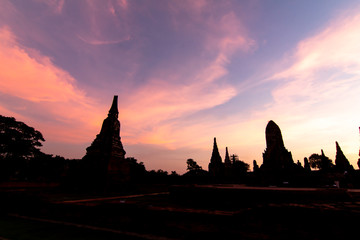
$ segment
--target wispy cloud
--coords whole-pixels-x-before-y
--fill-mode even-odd
[[[46,133],[46,138],[69,141],[84,141],[89,135],[88,130],[94,131],[96,126],[101,123],[96,106],[96,102],[86,96],[86,94],[76,86],[76,81],[70,74],[56,66],[49,58],[34,50],[23,47],[17,42],[16,38],[8,28],[2,28],[0,31],[0,90],[1,94],[13,99],[20,99],[11,103],[1,102],[2,108],[5,108],[8,113],[18,116],[23,114],[22,119],[26,119],[31,123],[36,122]],[[34,110],[44,117],[37,119],[33,119],[29,116],[34,115]],[[50,125],[47,121],[45,117],[50,117],[54,120]],[[17,103],[21,103],[22,107],[20,110]],[[80,125],[81,129],[77,129]]]
[[[178,147],[184,142],[184,136],[177,131],[178,123],[190,114],[217,106],[225,103],[237,94],[237,90],[226,80],[228,73],[227,67],[231,62],[232,56],[236,53],[246,53],[255,47],[255,41],[249,37],[241,22],[234,13],[229,10],[218,12],[205,2],[196,4],[192,2],[173,2],[177,7],[172,8],[172,24],[185,35],[200,31],[205,33],[196,38],[200,46],[196,53],[183,58],[184,66],[169,70],[163,69],[154,69],[153,73],[141,87],[135,89],[122,105],[122,118],[124,123],[130,125],[132,129],[124,130],[131,141],[143,143],[162,144],[171,148]],[[189,66],[186,61],[195,63],[197,67]],[[196,20],[196,24],[192,26],[186,22]],[[208,11],[215,15],[206,17]],[[188,19],[184,19],[185,9]],[[176,20],[181,17],[182,23]]]
[[[349,97],[339,99],[344,93],[349,94],[358,90],[358,81],[360,77],[360,60],[357,55],[360,50],[360,32],[355,30],[360,27],[360,14],[354,14],[354,15],[339,19],[333,22],[322,31],[314,36],[304,40],[299,43],[295,52],[290,61],[294,61],[291,66],[276,73],[270,79],[282,81],[281,85],[273,91],[274,100],[278,103],[294,104],[299,103],[312,105],[320,102],[324,103],[337,101],[342,102],[356,100]]]
[[[129,36],[121,39],[115,40],[104,40],[92,39],[88,39],[82,36],[78,35],[78,38],[84,42],[88,44],[95,45],[108,45],[117,44],[131,40],[131,37]]]
[[[47,5],[53,12],[57,14],[61,14],[62,11],[65,3],[65,0],[36,0],[36,1]]]
[[[273,102],[268,105],[265,111],[259,111],[258,115],[264,117],[282,119],[285,126],[289,127],[290,139],[297,144],[297,148],[303,151],[314,151],[321,148],[329,149],[330,154],[334,153],[335,148],[333,142],[339,138],[345,141],[343,145],[348,152],[357,152],[358,148],[357,137],[357,129],[360,119],[360,114],[353,107],[360,99],[359,95],[360,89],[360,59],[357,55],[360,51],[360,32],[356,30],[360,28],[360,14],[355,11],[345,14],[330,23],[322,30],[299,43],[293,54],[287,57],[286,65],[267,80],[276,81],[277,86],[272,92]],[[344,131],[347,131],[348,139],[343,139]],[[313,144],[307,144],[310,140]],[[303,141],[298,139],[308,139]]]

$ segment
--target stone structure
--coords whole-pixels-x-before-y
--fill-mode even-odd
[[[223,176],[224,174],[224,164],[223,164],[221,156],[220,156],[216,141],[216,138],[214,138],[214,141],[212,154],[208,168],[209,168],[209,174],[216,177]]]
[[[304,169],[306,172],[310,172],[311,170],[311,168],[307,157],[305,157],[304,160]]]
[[[350,164],[348,160],[343,153],[337,141],[336,142],[336,155],[335,162],[337,171],[341,172],[350,171],[348,170],[353,170],[353,168]]]
[[[97,186],[103,187],[129,180],[130,174],[130,168],[129,164],[125,159],[125,151],[122,144],[120,136],[120,123],[118,119],[118,106],[117,104],[118,96],[114,96],[112,104],[107,117],[103,122],[101,130],[92,143],[86,150],[86,154],[83,158],[84,164],[85,162],[87,172],[90,176],[87,178],[91,178]]]
[[[278,126],[275,122],[271,120],[267,125],[265,133],[266,135],[266,144],[267,148],[263,154],[263,163],[260,169],[267,171],[274,171],[285,170],[289,169],[294,168],[294,163],[292,158],[292,154],[285,148],[280,128]]]
[[[259,168],[259,167],[256,160],[253,160],[253,171],[254,173],[258,172]]]
[[[224,172],[225,176],[232,176],[233,172],[233,168],[230,158],[228,151],[228,149],[226,146],[226,150],[224,162]]]

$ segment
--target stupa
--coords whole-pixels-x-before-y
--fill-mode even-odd
[[[285,148],[280,128],[278,126],[275,122],[271,120],[267,125],[265,132],[266,136],[266,143],[267,147],[263,155],[263,163],[261,167],[262,170],[281,170],[293,168],[295,164],[294,163],[292,158],[292,154]]]
[[[350,164],[348,160],[341,149],[337,141],[336,142],[336,157],[335,159],[336,169],[341,172],[349,171],[353,170],[353,168]]]
[[[106,186],[130,180],[130,168],[129,164],[125,159],[125,151],[122,144],[120,134],[120,123],[118,119],[118,96],[114,96],[112,104],[107,117],[103,122],[100,132],[90,146],[86,150],[86,154],[83,158],[88,172],[91,176],[87,176],[96,181],[96,185]]]
[[[222,159],[219,152],[217,145],[216,138],[214,138],[213,149],[212,154],[208,168],[209,170],[209,174],[216,177],[223,176],[224,174],[224,164],[222,163]]]

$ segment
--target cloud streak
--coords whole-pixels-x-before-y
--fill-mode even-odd
[[[237,90],[226,79],[228,72],[227,67],[231,62],[231,57],[236,53],[244,54],[252,50],[255,46],[255,41],[249,38],[240,21],[232,11],[226,11],[220,12],[216,19],[220,19],[215,25],[215,16],[205,17],[199,17],[208,12],[216,12],[213,6],[208,6],[206,2],[194,4],[190,2],[172,2],[177,7],[171,8],[172,25],[185,35],[201,30],[207,33],[196,38],[199,43],[198,56],[185,56],[184,67],[168,70],[164,69],[154,70],[152,75],[147,80],[145,84],[132,92],[122,105],[121,116],[125,125],[131,126],[131,130],[124,130],[132,143],[161,144],[171,148],[179,147],[179,144],[184,142],[183,138],[187,136],[177,134],[176,125],[185,117],[196,112],[211,108],[225,103],[237,94]],[[183,16],[185,9],[190,21],[196,21],[195,26],[187,23]],[[199,67],[188,67],[187,60]],[[181,23],[176,19],[181,17]]]
[[[335,154],[334,141],[340,138],[346,151],[356,153],[358,149],[357,132],[356,130],[360,120],[360,114],[352,106],[360,100],[359,94],[360,88],[360,60],[357,55],[360,50],[360,34],[357,30],[360,26],[360,13],[353,11],[343,15],[330,23],[322,30],[310,37],[299,42],[293,54],[288,57],[286,63],[291,63],[288,67],[284,67],[267,79],[274,82],[278,85],[272,92],[273,102],[267,106],[266,111],[259,111],[258,115],[263,117],[281,119],[284,126],[288,128],[291,144],[301,150],[301,154],[317,152],[322,148],[328,149],[330,156]],[[344,139],[344,132],[347,132],[348,137]],[[309,146],[308,141],[314,142]],[[355,158],[352,165],[356,165]]]
[[[129,36],[125,38],[116,40],[104,40],[88,39],[79,35],[78,34],[78,38],[84,42],[88,44],[95,45],[108,45],[117,44],[131,40],[131,37]]]
[[[339,20],[332,23],[322,31],[314,36],[304,40],[299,43],[293,57],[291,66],[273,75],[270,79],[282,81],[282,85],[273,91],[274,100],[278,103],[294,104],[299,103],[311,105],[318,103],[333,103],[337,101],[345,103],[344,101],[352,101],[357,100],[343,95],[350,94],[358,90],[358,81],[360,77],[360,61],[356,53],[360,51],[360,33],[353,30],[360,27],[360,15],[356,14]]]
[[[34,50],[23,47],[17,42],[16,38],[8,28],[2,28],[0,31],[0,91],[2,95],[5,95],[21,104],[22,108],[15,107],[8,104],[2,103],[2,108],[7,109],[7,112],[33,123],[34,122],[43,129],[47,138],[72,142],[83,141],[89,136],[89,128],[93,131],[95,126],[101,123],[96,107],[93,107],[94,101],[86,96],[85,93],[76,86],[76,81],[70,74],[54,65],[49,58]],[[28,114],[34,110],[41,111],[42,119],[31,119]],[[51,117],[53,120],[52,124],[46,121],[45,116]],[[76,128],[82,126],[81,130]]]
[[[3,98],[13,99],[23,105],[22,109],[16,109],[10,104],[0,104],[8,113],[30,124],[35,123],[47,139],[63,142],[90,142],[98,132],[113,94],[119,94],[120,118],[122,125],[121,133],[127,144],[163,144],[167,147],[173,149],[180,147],[188,137],[180,134],[177,128],[178,122],[194,113],[224,104],[238,93],[227,79],[229,65],[234,54],[245,54],[253,50],[256,43],[248,35],[240,20],[232,10],[227,8],[217,12],[216,7],[206,2],[170,2],[164,5],[166,10],[161,20],[168,20],[169,36],[165,35],[161,36],[149,34],[151,30],[142,26],[143,20],[135,19],[134,15],[143,15],[154,25],[157,19],[147,13],[147,6],[137,7],[126,1],[109,1],[103,5],[93,1],[74,4],[80,12],[76,27],[68,24],[63,36],[50,35],[38,24],[34,29],[30,43],[38,43],[51,53],[57,53],[53,56],[46,56],[41,48],[37,49],[26,46],[26,29],[19,27],[12,21],[13,26],[23,32],[20,42],[8,26],[0,31],[2,64],[1,83]],[[81,73],[77,72],[77,79],[69,72],[55,63],[61,58],[61,66],[67,66],[65,54],[70,55],[70,62],[91,72],[95,75],[102,77],[102,73],[110,69],[112,79],[101,78],[102,82],[97,83],[93,87],[81,88],[87,79],[81,79]],[[53,1],[49,6],[60,19],[70,16],[71,2]],[[148,51],[158,39],[168,41],[170,52],[160,49],[168,58],[161,55],[149,55]],[[183,46],[186,50],[188,42],[195,46],[194,51],[181,52],[176,46]],[[153,58],[159,58],[145,75],[139,72],[153,62]],[[99,101],[88,97],[89,92],[96,93]],[[124,65],[130,73],[114,69]],[[11,16],[14,20],[22,12],[15,12]],[[111,86],[111,91],[102,89],[106,86]],[[45,121],[44,116],[54,121]],[[33,116],[29,115],[29,111],[34,111]],[[51,18],[54,23],[57,18]],[[84,67],[80,61],[85,61]],[[70,66],[73,73],[75,68]],[[17,8],[9,3],[12,8]],[[197,24],[192,24],[195,19]],[[107,55],[110,51],[113,55]]]

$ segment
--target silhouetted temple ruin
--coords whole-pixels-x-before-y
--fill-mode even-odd
[[[226,149],[224,163],[224,172],[225,176],[231,176],[233,173],[233,168],[230,158],[228,151],[228,150],[227,146]]]
[[[130,176],[130,168],[129,164],[125,159],[125,151],[122,144],[120,136],[120,123],[118,119],[118,103],[117,105],[118,96],[114,96],[112,104],[107,117],[103,122],[101,130],[92,143],[86,150],[86,154],[83,158],[88,176],[90,178],[98,185],[102,186],[106,186],[117,183],[128,181]]]
[[[273,171],[284,170],[288,169],[293,168],[295,164],[294,165],[291,152],[285,148],[280,128],[278,126],[275,122],[271,120],[267,125],[265,133],[266,135],[266,144],[267,148],[263,154],[263,163],[260,169],[267,171]]]
[[[208,168],[209,168],[209,174],[212,176],[223,176],[224,174],[224,164],[222,163],[222,159],[219,152],[216,141],[216,138],[214,138],[214,141],[212,154]]]
[[[350,164],[348,160],[345,156],[340,147],[337,141],[336,142],[336,157],[335,162],[337,171],[343,172],[353,170],[353,166],[351,165]]]

